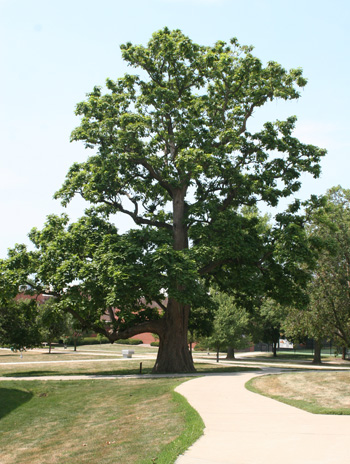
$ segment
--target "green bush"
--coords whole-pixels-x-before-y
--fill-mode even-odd
[[[126,339],[124,340],[118,340],[114,343],[119,344],[132,345],[136,345],[143,344],[143,341],[139,339]]]
[[[85,337],[81,337],[77,339],[76,344],[77,346],[86,345],[90,345],[107,344],[112,343],[105,337],[95,337],[87,336]],[[123,340],[118,340],[114,342],[115,344],[136,345],[143,344],[143,341],[139,339],[127,339]],[[74,341],[73,338],[69,337],[65,343],[68,345],[74,345]],[[62,340],[59,340],[60,344]]]
[[[90,345],[107,344],[111,342],[105,337],[104,336],[101,340],[97,337],[80,337],[76,340],[76,344],[77,346],[86,345]],[[68,345],[74,345],[74,340],[72,337],[68,337],[66,341],[64,342]]]
[[[155,342],[151,342],[150,345],[153,346],[159,347],[159,341],[153,341]]]

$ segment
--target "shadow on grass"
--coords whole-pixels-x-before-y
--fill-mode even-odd
[[[51,371],[35,370],[31,370],[33,371],[24,371],[22,372],[18,371],[11,373],[6,373],[2,374],[2,377],[23,377],[42,376],[62,375],[64,375],[59,372]]]
[[[140,375],[140,367],[136,368],[132,368],[103,370],[86,370],[81,372],[67,371],[52,371],[37,370],[19,371],[3,374],[3,377],[15,378],[18,377],[26,377],[59,376],[85,375],[87,376],[91,375],[102,376],[117,376]],[[261,368],[234,366],[226,366],[214,367],[211,365],[195,364],[197,374],[214,373],[230,373],[252,371],[259,371]],[[152,367],[143,367],[141,374],[152,374]]]
[[[0,387],[0,419],[4,417],[18,407],[27,402],[30,401],[33,396],[31,392],[15,389],[4,388]]]
[[[129,375],[140,374],[139,368],[135,369],[108,370],[91,371],[87,370],[82,372],[66,371],[50,371],[36,370],[26,371],[22,372],[18,371],[11,373],[6,373],[1,376],[5,377],[9,377],[13,378],[18,377],[30,377],[53,376],[63,376],[86,375],[109,376],[118,375]],[[145,374],[150,374],[152,370],[151,368],[143,368],[142,373]]]

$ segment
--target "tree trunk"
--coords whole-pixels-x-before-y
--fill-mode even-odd
[[[51,340],[49,343],[49,354],[51,354]]]
[[[315,340],[314,343],[314,357],[312,363],[313,364],[321,364],[321,344],[319,341]]]
[[[159,331],[159,347],[157,359],[152,371],[154,373],[188,373],[195,372],[194,366],[191,354],[188,348],[188,325],[190,306],[181,303],[173,298],[169,298],[167,308],[162,321],[162,325]],[[187,228],[185,223],[186,209],[185,198],[187,187],[186,185],[173,191],[173,249],[177,251],[181,251],[188,248],[188,241]],[[177,283],[174,283],[178,292],[182,292],[187,290]]]
[[[273,357],[277,357],[277,342],[273,342]]]
[[[342,350],[342,360],[345,360],[346,358],[346,351],[347,351],[346,347],[343,347]]]
[[[154,373],[188,373],[195,372],[194,366],[191,354],[188,348],[188,323],[190,307],[177,301],[173,298],[169,298],[166,312],[163,318],[161,327],[159,331],[159,347],[157,359],[152,371]],[[188,241],[187,228],[185,224],[185,215],[186,205],[184,199],[186,194],[187,186],[173,190],[173,247],[177,252],[188,248]],[[176,283],[177,291],[181,292],[186,290]]]
[[[226,359],[235,359],[235,354],[234,347],[229,346],[227,349],[227,355]]]
[[[189,352],[187,339],[188,331],[189,306],[180,303],[170,298],[168,304],[166,313],[163,319],[162,327],[159,333],[159,348],[156,362],[152,371],[154,373],[191,373],[195,371],[190,351]]]
[[[78,340],[74,339],[74,351],[76,351],[77,345],[77,341]]]

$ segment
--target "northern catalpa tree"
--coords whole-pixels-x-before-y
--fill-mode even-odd
[[[56,195],[65,206],[77,194],[92,204],[88,215],[69,227],[63,218],[50,217],[43,231],[32,231],[32,238],[36,245],[37,274],[62,298],[62,305],[74,312],[80,320],[106,334],[111,342],[146,332],[159,334],[160,345],[154,372],[193,372],[194,368],[187,344],[188,323],[191,307],[203,306],[208,296],[208,286],[213,279],[223,289],[241,295],[265,294],[279,300],[295,298],[306,276],[304,263],[310,258],[305,242],[302,220],[296,215],[297,207],[277,216],[273,227],[262,227],[258,215],[242,213],[242,207],[254,207],[259,200],[275,207],[281,198],[294,194],[300,187],[300,175],[306,171],[317,177],[320,171],[319,162],[325,151],[314,146],[304,144],[292,135],[296,118],[266,123],[261,131],[253,133],[248,131],[249,120],[256,109],[275,99],[291,100],[299,98],[298,90],[307,84],[300,69],[285,70],[274,61],[264,66],[252,53],[252,48],[239,45],[235,38],[228,44],[221,41],[212,46],[196,45],[180,31],[166,28],[153,34],[147,46],[127,44],[121,46],[123,59],[131,66],[138,69],[138,74],[127,74],[115,81],[107,79],[105,92],[96,86],[78,106],[75,113],[81,117],[81,124],[72,133],[72,141],[82,141],[93,153],[86,162],[73,164],[62,187]],[[121,235],[108,221],[108,216],[120,212],[132,218],[137,228]],[[99,315],[116,307],[120,310],[118,319],[104,328]],[[158,302],[161,312],[148,307],[151,302]]]

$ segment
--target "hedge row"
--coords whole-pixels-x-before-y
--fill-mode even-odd
[[[76,343],[77,346],[86,345],[111,344],[110,343],[110,341],[105,337],[101,338],[97,337],[82,337],[84,338],[79,338]],[[127,339],[125,340],[118,340],[114,343],[116,344],[135,345],[143,344],[142,340],[138,339]],[[74,340],[72,339],[68,339],[66,343],[68,345],[74,345]]]
[[[143,344],[143,341],[139,339],[126,339],[124,340],[118,340],[115,342],[116,344],[131,345],[136,345]]]

